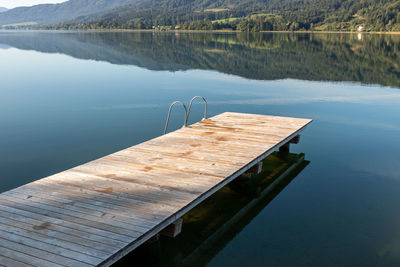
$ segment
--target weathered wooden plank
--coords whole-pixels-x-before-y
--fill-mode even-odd
[[[79,190],[77,188],[66,185],[63,192],[52,192],[51,195],[61,195],[63,199],[70,198],[74,201],[81,206],[90,208],[91,209],[101,209],[105,214],[104,216],[109,216],[106,214],[111,213],[110,214],[115,213],[121,216],[126,216],[146,225],[152,224],[155,220],[160,219],[165,217],[155,214],[149,214],[138,210],[134,210],[134,212],[129,212],[131,207],[125,203],[121,202],[113,202],[113,200],[102,198],[96,192]],[[40,186],[46,189],[52,190],[53,184],[49,183],[41,183]]]
[[[175,172],[171,176],[172,171],[158,169],[143,165],[135,166],[129,165],[116,161],[113,166],[109,166],[105,167],[99,164],[96,170],[99,176],[112,177],[118,180],[128,182],[158,187],[162,189],[177,191],[185,193],[197,195],[207,188],[207,184],[198,182],[194,177],[204,176],[201,174],[192,174],[186,178],[182,178],[183,173]],[[83,170],[82,168],[78,171],[93,174],[93,170],[89,169]]]
[[[123,179],[119,177],[114,173],[111,174],[95,173],[81,171],[70,170],[67,178],[61,181],[74,182],[79,186],[80,183],[86,183],[89,185],[95,185],[100,187],[98,190],[100,193],[119,194],[120,192],[113,189],[116,184],[121,188],[132,190],[132,195],[137,198],[138,197],[150,198],[154,196],[155,198],[161,196],[166,198],[166,200],[171,199],[167,204],[174,206],[193,198],[195,194],[168,189],[141,183],[137,183],[131,179]],[[54,176],[44,179],[43,179],[27,185],[28,186],[32,185],[34,186],[40,183],[40,181],[51,181],[52,184],[58,185],[59,175],[56,179]],[[60,191],[56,186],[55,190]],[[102,190],[100,186],[105,186]],[[126,174],[131,175],[128,171]],[[63,184],[58,186],[63,187]]]
[[[103,161],[112,161],[108,164],[113,165],[124,163],[128,168],[145,171],[150,170],[154,173],[155,171],[174,172],[178,171],[184,174],[202,175],[204,181],[214,181],[213,177],[217,177],[221,178],[230,170],[223,166],[217,166],[216,162],[213,166],[212,163],[206,164],[200,166],[194,162],[190,162],[189,160],[182,159],[178,161],[171,159],[167,159],[152,157],[148,157],[144,154],[141,154],[140,157],[136,154],[130,153],[132,156],[125,155],[121,156],[117,154],[110,155],[110,156],[102,160],[102,164],[106,162]],[[191,177],[189,176],[183,176],[186,177]],[[221,167],[222,169],[217,168]]]
[[[223,164],[228,163],[232,165],[243,165],[248,161],[248,156],[239,156],[235,154],[232,154],[232,151],[221,151],[214,153],[213,152],[214,149],[207,149],[205,148],[201,149],[197,149],[187,144],[183,145],[175,144],[170,144],[168,148],[161,146],[148,143],[149,144],[142,144],[135,147],[135,151],[145,153],[154,153],[167,157],[174,158],[178,158],[182,157],[194,160],[201,162],[202,160],[213,161],[218,161]]]
[[[33,195],[16,191],[11,191],[4,194],[12,199],[16,199],[23,200],[30,199],[30,203],[32,203],[46,210],[67,215],[71,218],[83,218],[89,222],[95,222],[97,226],[97,221],[101,221],[104,224],[114,227],[120,232],[118,228],[124,229],[135,232],[142,233],[146,232],[146,227],[142,226],[139,226],[128,221],[115,220],[113,217],[105,217],[100,214],[94,214],[84,210],[85,209],[74,207],[65,203],[46,198],[41,198],[36,195],[37,194]]]
[[[0,210],[8,210],[12,213],[18,213],[37,220],[41,223],[35,226],[37,228],[46,228],[52,225],[60,225],[69,230],[67,231],[75,230],[79,230],[80,235],[90,238],[101,237],[103,238],[98,238],[106,243],[103,244],[113,244],[119,246],[127,244],[127,240],[131,240],[131,238],[123,236],[118,235],[116,236],[112,233],[95,228],[73,222],[66,221],[55,217],[53,217],[39,213],[32,212],[30,206],[26,205],[17,204],[11,201],[4,201],[0,199]]]
[[[102,185],[105,189],[109,189],[114,187],[119,189],[115,191],[112,190],[103,190],[104,192],[117,193],[120,195],[121,192],[118,190],[124,189],[129,190],[125,193],[129,193],[130,197],[135,199],[138,198],[143,198],[147,200],[151,200],[152,198],[156,198],[158,203],[159,203],[175,207],[176,205],[180,206],[181,201],[185,202],[189,199],[191,199],[196,195],[191,193],[162,188],[158,186],[154,186],[147,184],[142,184],[136,183],[130,179],[126,180],[124,179],[120,179],[115,173],[109,174],[111,173],[93,173],[89,171],[78,170],[80,171],[71,170],[69,173],[68,179],[69,181],[71,176],[75,176],[83,181],[84,178],[92,179],[91,182],[95,181],[97,186],[101,187]],[[160,202],[160,198],[167,197],[166,202]],[[129,172],[128,174],[134,174]]]
[[[204,123],[199,125],[194,125],[187,127],[187,131],[198,131],[200,135],[203,134],[214,136],[217,134],[224,137],[227,136],[250,142],[257,142],[255,143],[265,142],[266,139],[270,142],[279,138],[286,133],[291,133],[293,129],[292,127],[285,128],[284,130],[279,130],[274,127],[269,130],[267,134],[265,132],[266,129],[264,127],[260,128],[252,128],[251,132],[248,127],[241,127],[236,124],[232,124],[232,126],[229,126],[221,124],[208,124]]]
[[[154,205],[153,203],[140,201],[133,199],[127,198],[120,195],[111,194],[100,189],[95,186],[91,185],[83,184],[81,180],[78,190],[87,193],[88,196],[92,196],[96,199],[100,197],[101,201],[109,202],[118,205],[124,206],[124,207],[133,209],[137,211],[145,212]],[[160,216],[164,216],[170,212],[174,210],[174,208],[166,205],[161,204],[157,206],[158,208],[155,214]],[[71,182],[61,182],[59,183],[66,186],[70,186],[69,188],[75,187],[75,184]],[[51,184],[51,181],[40,181],[46,184]]]
[[[35,232],[33,226],[26,223],[22,223],[11,219],[10,218],[0,217],[0,229],[8,232],[13,233],[36,240],[54,245],[77,252],[91,256],[101,259],[105,259],[108,258],[109,253],[104,252],[96,249],[97,247],[88,246],[84,246],[87,242],[87,240],[79,239],[72,239],[71,236],[67,236],[67,240],[63,239],[53,238],[53,236],[62,237],[59,233],[51,233],[51,231],[47,231],[47,234]],[[4,215],[7,216],[7,214]]]
[[[210,129],[209,131],[216,134],[220,131],[225,132],[225,130],[229,130],[229,133],[235,134],[243,134],[247,133],[247,138],[249,138],[253,135],[258,136],[263,136],[268,137],[294,131],[305,124],[302,123],[296,123],[294,124],[290,122],[281,122],[279,123],[266,121],[261,123],[249,122],[245,122],[238,120],[230,119],[229,122],[223,121],[219,121],[218,119],[210,121],[205,121],[189,126],[188,128]]]
[[[25,200],[4,194],[0,194],[0,200],[6,201],[15,206],[20,207],[23,205],[31,211],[51,218],[55,218],[67,221],[72,222],[102,231],[107,235],[117,240],[124,241],[129,241],[130,239],[139,237],[142,233],[135,230],[131,230],[110,224],[105,223],[102,221],[95,221],[84,218],[86,217],[73,216],[66,210],[57,209],[43,203],[38,203],[31,200],[27,203]]]
[[[62,267],[62,265],[47,261],[40,258],[22,253],[17,250],[15,250],[8,248],[6,243],[4,243],[0,242],[0,257],[9,258],[19,262],[23,262],[25,266],[33,266],[54,267]]]
[[[57,263],[61,263],[66,265],[85,266],[97,265],[102,259],[64,248],[57,245],[52,244],[28,237],[21,235],[21,232],[16,233],[15,229],[10,230],[9,227],[5,226],[0,225],[0,238],[12,242],[29,247],[38,248],[42,251],[44,251],[47,258],[44,259],[48,259],[53,260]]]
[[[112,218],[108,218],[104,217],[104,214],[96,213],[97,214],[89,213],[84,211],[80,208],[75,207],[66,203],[57,203],[51,200],[45,201],[47,198],[42,199],[35,197],[30,194],[23,194],[16,191],[13,191],[6,194],[10,196],[23,199],[31,199],[33,203],[42,201],[42,205],[45,209],[57,212],[62,212],[71,216],[76,216],[80,217],[85,216],[79,213],[87,214],[86,218],[89,220],[97,220],[99,219],[94,217],[99,217],[103,218],[104,224],[106,224],[123,228],[125,227],[129,230],[129,225],[124,225],[123,223],[119,223]],[[140,210],[147,210],[150,208],[154,208],[155,203],[147,202],[140,202],[124,197],[119,196],[118,200],[126,204],[124,205],[130,204],[129,208],[130,207],[135,207]],[[161,205],[156,207],[160,209],[164,209],[165,213],[170,212],[176,210],[176,208]],[[133,225],[139,226],[141,225],[134,224]],[[62,209],[67,210],[63,212]]]
[[[36,260],[43,260],[42,262],[49,266],[94,266],[87,264],[71,259],[52,253],[21,243],[8,240],[11,239],[16,239],[17,235],[7,235],[3,233],[0,237],[0,246],[26,255],[28,259],[29,258],[35,257]],[[51,263],[51,265],[48,264]]]
[[[65,227],[54,223],[46,222],[28,217],[30,214],[6,207],[0,205],[0,219],[12,220],[12,225],[22,228],[34,233],[39,233],[43,234],[49,238],[63,240],[74,243],[80,244],[86,247],[91,247],[109,254],[116,252],[116,248],[124,245],[125,244],[105,237],[98,236],[78,230]]]
[[[214,153],[219,156],[229,159],[229,153],[235,157],[243,157],[247,159],[254,157],[260,154],[261,151],[265,151],[263,147],[269,147],[274,145],[274,143],[269,144],[266,142],[259,146],[255,147],[249,147],[241,145],[233,144],[229,142],[225,141],[214,140],[209,138],[194,138],[188,135],[167,135],[164,139],[160,140],[155,140],[152,142],[147,143],[143,143],[143,145],[150,145],[165,146],[166,150],[170,145],[168,144],[173,143],[180,146],[184,146],[188,148],[188,146],[195,148],[198,151],[205,153],[213,154]]]
[[[34,266],[29,264],[23,263],[22,262],[9,258],[5,257],[0,255],[0,266],[5,267],[13,266],[14,267],[21,267]]]
[[[182,164],[201,167],[204,166],[210,166],[210,170],[219,168],[234,169],[239,167],[244,163],[238,163],[226,161],[222,161],[221,158],[216,159],[212,160],[208,158],[194,159],[187,157],[187,155],[181,155],[176,157],[172,156],[168,156],[172,153],[177,151],[171,149],[170,154],[162,153],[163,152],[155,153],[154,151],[142,150],[136,148],[129,150],[127,149],[114,154],[115,157],[119,156],[129,158],[136,158],[140,156],[141,160],[152,161],[153,164],[161,165],[162,163],[171,164],[172,161],[174,165]]]
[[[309,119],[289,117],[285,116],[285,117],[280,116],[268,115],[255,114],[243,113],[229,112],[225,112],[213,117],[212,120],[215,121],[221,120],[227,123],[230,123],[231,121],[240,120],[246,122],[256,121],[260,123],[268,124],[272,122],[281,123],[286,123],[284,124],[292,123],[298,125],[296,126],[301,126],[310,122],[312,121]]]
[[[255,133],[245,133],[238,131],[234,132],[221,127],[213,127],[213,128],[205,126],[194,125],[185,128],[178,132],[171,134],[176,136],[178,135],[187,135],[191,137],[206,137],[213,140],[223,142],[230,141],[229,144],[243,145],[247,145],[251,147],[258,147],[262,144],[265,144],[265,140],[268,140],[270,144],[284,137],[285,133],[289,133],[290,131],[271,133],[267,135],[259,136]]]
[[[66,191],[59,193],[58,195],[44,191],[38,188],[24,188],[26,192],[28,197],[32,195],[36,198],[40,198],[47,201],[55,202],[59,205],[63,204],[70,208],[77,209],[81,212],[85,214],[94,215],[101,219],[105,218],[108,219],[110,218],[118,221],[126,223],[131,224],[138,227],[147,228],[153,224],[151,220],[143,219],[137,216],[134,216],[130,214],[118,212],[118,211],[109,209],[104,206],[96,205],[86,204],[80,196],[66,196]],[[61,198],[59,195],[64,193]]]
[[[81,192],[82,195],[76,197],[80,197],[84,199],[92,200],[88,203],[93,203],[98,206],[110,207],[121,212],[125,212],[125,213],[129,212],[129,209],[133,210],[135,215],[140,216],[145,221],[151,220],[155,220],[161,218],[166,218],[159,211],[155,211],[151,214],[141,210],[137,209],[132,209],[132,204],[121,201],[117,196],[113,197],[106,194],[80,188],[75,187],[72,183],[65,183],[65,191],[72,192],[75,194],[75,192]],[[51,185],[50,182],[41,181],[41,184],[47,185]]]
[[[190,179],[191,177],[187,171],[185,177],[185,171],[178,167],[177,169],[172,169],[169,167],[163,167],[153,163],[149,163],[139,162],[132,158],[126,156],[122,156],[112,155],[114,156],[102,160],[102,162],[97,162],[92,164],[86,168],[82,168],[76,169],[83,172],[106,174],[111,172],[119,178],[118,173],[123,173],[128,174],[133,178],[138,176],[141,179],[152,178],[153,183],[148,184],[154,184],[161,183],[164,181],[169,181],[169,184],[173,184],[179,179],[184,179],[187,186],[193,186],[193,189],[200,188],[207,182],[213,183],[215,179],[222,178],[222,176],[210,176],[200,171],[196,172],[190,172],[191,175],[196,175],[202,179],[202,182],[196,180]],[[160,174],[165,176],[160,180]],[[186,192],[183,188],[182,190],[175,190]],[[123,181],[129,181],[128,179]]]

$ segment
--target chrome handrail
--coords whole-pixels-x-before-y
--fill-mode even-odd
[[[205,104],[205,111],[204,116],[202,120],[206,120],[207,118],[207,103],[206,99],[202,96],[196,96],[192,98],[190,102],[186,118],[185,122],[185,126],[187,126],[188,119],[190,114],[192,104],[195,99],[199,98],[203,100]]]
[[[170,106],[168,113],[166,124],[164,130],[164,134],[166,134],[169,122],[169,120],[171,112],[172,109],[175,104],[180,104],[184,107],[185,111],[185,118],[183,127],[186,127],[187,118],[188,114],[186,106],[183,102],[179,101],[174,101],[176,102],[173,102]]]

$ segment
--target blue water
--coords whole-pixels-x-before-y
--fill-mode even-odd
[[[400,68],[398,63],[400,39],[396,37],[335,35],[279,34],[240,35],[232,34],[117,33],[91,33],[13,32],[1,31],[0,39],[0,192],[8,190],[158,136],[162,133],[169,104],[175,100],[189,101],[192,96],[202,95],[209,101],[209,116],[229,111],[311,118],[315,120],[301,136],[301,142],[291,147],[293,152],[305,154],[310,163],[297,177],[221,250],[208,262],[210,266],[400,266]],[[169,126],[172,131],[183,124],[183,113],[177,109]],[[204,106],[194,105],[192,123],[201,118]]]

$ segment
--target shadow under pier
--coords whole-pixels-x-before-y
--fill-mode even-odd
[[[239,177],[218,191],[202,203],[183,216],[182,232],[176,238],[171,238],[164,236],[159,236],[144,244],[119,261],[113,266],[132,266],[133,262],[137,266],[204,266],[216,255],[244,228],[311,162],[306,160],[303,153],[298,154],[283,152],[275,152],[262,161],[261,173],[255,174],[246,174]]]

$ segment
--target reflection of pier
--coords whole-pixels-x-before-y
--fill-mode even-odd
[[[32,264],[38,266],[109,266],[154,236],[167,229],[173,229],[168,232],[176,235],[180,218],[229,183],[253,167],[274,151],[292,141],[312,120],[306,119],[235,113],[224,113],[211,118],[129,148],[12,190],[0,194],[0,265]],[[240,203],[236,198],[224,205],[236,205]],[[223,204],[223,199],[218,199],[218,205]]]
[[[264,159],[262,173],[243,176],[223,188],[183,217],[184,221],[182,233],[174,239],[161,237],[156,241],[144,245],[121,261],[119,265],[124,266],[133,262],[140,262],[144,265],[175,266],[202,266],[206,264],[260,212],[273,199],[308,165],[309,161],[305,160],[304,154],[297,154],[276,152]]]

